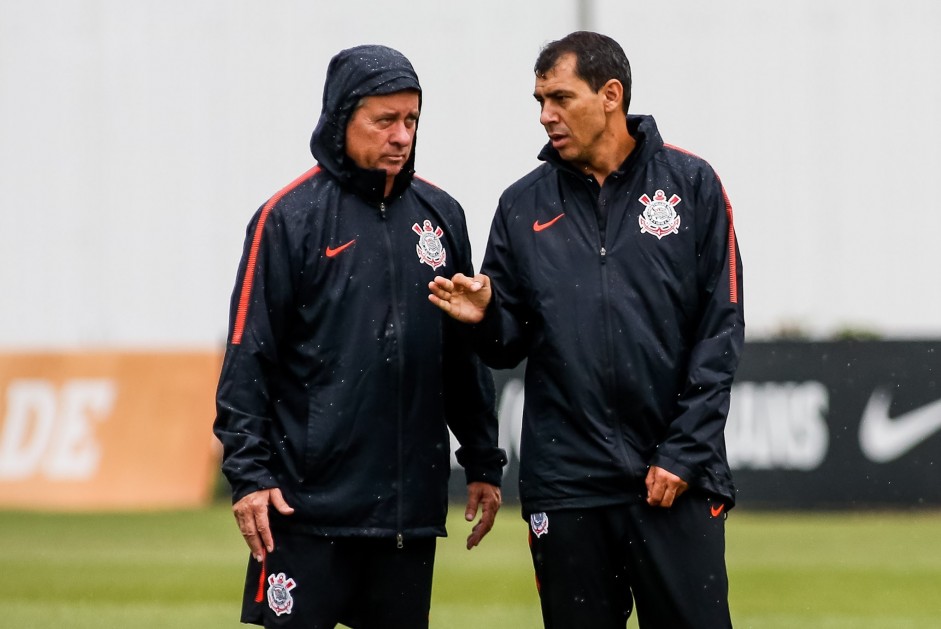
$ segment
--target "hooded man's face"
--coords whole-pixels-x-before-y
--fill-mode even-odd
[[[365,97],[350,119],[346,129],[345,141],[347,154],[360,168],[386,170],[386,195],[390,193],[393,181],[408,161],[412,147],[420,112],[418,91],[404,91],[391,94]]]

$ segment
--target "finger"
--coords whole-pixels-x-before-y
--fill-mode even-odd
[[[472,532],[467,538],[466,547],[469,550],[479,545],[483,538],[490,529],[485,530],[481,521],[473,527]]]
[[[467,549],[469,550],[479,544],[482,540],[492,529],[495,523],[495,517],[500,508],[502,501],[502,495],[499,488],[484,484],[479,486],[474,487],[474,493],[480,497],[478,504],[481,515],[480,520],[473,528],[471,533],[467,540]]]
[[[486,289],[489,292],[492,288],[491,278],[483,273],[479,273],[474,277],[475,281],[479,283],[482,289]]]
[[[246,542],[250,549],[250,553],[257,562],[261,563],[264,559],[266,553],[261,540],[257,535],[250,536],[243,534]]]
[[[466,547],[469,550],[477,546],[493,527],[494,523],[494,518],[492,514],[488,515],[486,511],[482,515],[480,521],[475,524],[470,535],[468,537]]]
[[[467,540],[467,549],[469,550],[477,546],[488,533],[492,530],[495,519],[495,511],[489,510],[485,507],[482,513],[480,521],[473,527],[472,531]]]
[[[240,531],[253,557],[260,562],[264,559],[264,550],[256,528],[254,519],[250,511],[238,510],[235,515]]]
[[[489,279],[486,275],[482,274],[478,274],[474,276],[474,277],[470,285],[470,289],[472,292],[476,292],[484,288],[489,286]]]
[[[440,276],[436,276],[434,280],[437,288],[442,291],[449,293],[453,292],[455,288],[454,282],[450,279]]]
[[[451,291],[444,287],[439,281],[450,284],[450,281],[444,278],[437,277],[434,282],[430,282],[428,286],[429,290],[429,300],[433,304],[446,312],[450,313],[451,307],[450,301],[453,295]]]
[[[482,538],[478,533],[478,527],[476,524],[471,533],[468,537],[466,541],[466,549],[470,550],[475,547],[479,544]]]
[[[672,507],[680,496],[685,492],[688,487],[688,484],[680,479],[678,481],[669,483],[662,506],[665,507]]]
[[[663,500],[666,487],[660,478],[654,478],[648,487],[647,503],[653,506],[659,506]]]
[[[675,487],[671,486],[667,486],[664,491],[662,499],[659,506],[664,508],[668,508],[672,506],[676,495],[676,491]]]
[[[471,492],[468,497],[468,501],[465,510],[465,520],[469,522],[473,521],[476,517],[480,503],[480,498],[479,493]]]
[[[254,518],[250,517],[245,513],[241,511],[234,511],[235,518],[237,522],[241,534],[247,539],[254,537],[257,533],[254,523]]]
[[[468,500],[465,509],[465,521],[472,522],[476,517],[481,504],[482,491],[480,486],[477,482],[468,484]],[[482,537],[480,532],[482,523],[478,522],[473,527],[466,541],[466,548],[469,550],[479,544]],[[486,503],[484,507],[486,510]]]
[[[689,487],[688,483],[682,481],[676,489],[676,498],[679,498]]]
[[[452,308],[450,302],[434,294],[429,294],[428,297],[429,301],[443,311],[450,314]]]
[[[448,298],[453,291],[453,284],[448,280],[437,276],[434,281],[428,283],[428,287],[430,292],[444,299]]]
[[[650,468],[645,479],[645,484],[647,491],[646,502],[655,507],[659,502],[660,497],[658,493],[656,470],[655,468]]]
[[[470,292],[472,293],[477,292],[485,285],[482,279],[487,276],[478,275],[473,277],[469,277],[459,273],[452,277],[452,288],[453,292]]]
[[[270,552],[274,550],[274,544],[268,517],[268,504],[255,505],[253,512],[257,534],[264,549]]]
[[[497,508],[492,502],[484,505],[482,512],[480,524],[484,527],[485,533],[490,531],[494,525]]]
[[[277,511],[283,515],[291,515],[295,510],[286,502],[280,489],[275,488],[271,490],[270,497],[271,504],[277,509]]]

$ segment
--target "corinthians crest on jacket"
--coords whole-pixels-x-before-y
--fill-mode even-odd
[[[420,262],[427,264],[435,270],[445,265],[446,259],[446,252],[442,243],[441,238],[443,231],[440,227],[432,227],[430,220],[424,220],[422,227],[416,223],[412,226],[412,230],[419,236],[419,242],[416,247],[416,251]]]
[[[669,234],[677,234],[681,220],[674,208],[682,199],[674,194],[667,200],[663,190],[657,190],[652,201],[646,193],[638,199],[646,208],[639,217],[639,223],[642,233],[649,233],[656,236],[658,240]]]

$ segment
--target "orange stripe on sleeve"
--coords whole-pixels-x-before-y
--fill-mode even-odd
[[[729,222],[728,236],[729,266],[730,303],[738,303],[738,277],[736,272],[737,262],[737,256],[735,246],[735,236],[732,207],[725,188],[720,184]],[[698,155],[680,147],[666,143],[664,143],[664,147],[676,150],[682,153],[701,159]]]
[[[738,279],[736,270],[737,264],[737,259],[735,243],[735,237],[732,206],[723,186],[722,191],[729,223],[728,236],[729,266],[730,300],[731,303],[738,303]]]
[[[282,189],[266,203],[262,210],[254,232],[241,288],[236,317],[231,339],[232,344],[237,345],[241,343],[247,316],[258,252],[260,248],[264,226],[271,209],[287,194],[302,183],[319,172],[321,167],[315,166]]]

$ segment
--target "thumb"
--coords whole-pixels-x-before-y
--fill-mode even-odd
[[[469,522],[473,521],[477,515],[480,498],[479,493],[475,492],[471,492],[469,495],[467,504],[465,510],[465,520]]]
[[[473,276],[471,290],[475,292],[485,288],[489,288],[489,276],[479,273]]]
[[[278,488],[274,488],[270,490],[269,498],[271,503],[281,515],[291,515],[294,511],[294,508],[290,507],[284,499],[280,489]]]

